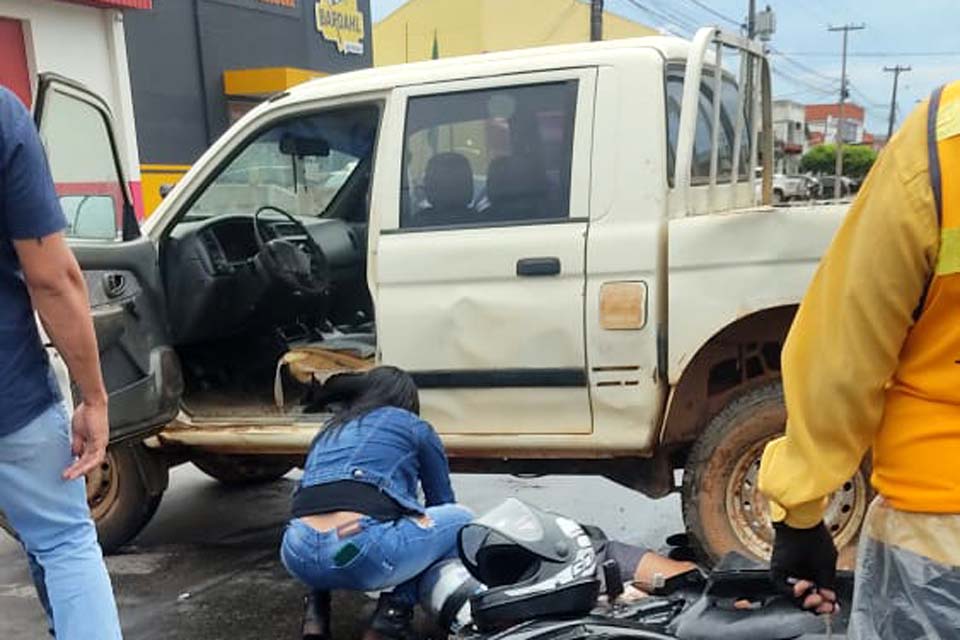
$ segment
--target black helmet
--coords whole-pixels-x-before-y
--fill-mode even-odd
[[[500,629],[517,623],[548,616],[568,616],[588,613],[594,606],[600,589],[596,553],[590,538],[582,526],[567,518],[541,511],[514,498],[510,498],[480,518],[461,529],[458,539],[460,557],[469,572],[489,589],[470,597],[473,621],[481,631]]]

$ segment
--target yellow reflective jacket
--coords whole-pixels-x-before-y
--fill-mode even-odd
[[[915,110],[882,152],[824,258],[805,297],[783,351],[783,374],[788,417],[787,434],[767,445],[760,468],[760,488],[770,500],[772,519],[798,527],[811,527],[822,519],[825,497],[853,475],[867,449],[874,447],[873,486],[898,510],[934,513],[960,513],[960,338],[960,83],[951,84]]]

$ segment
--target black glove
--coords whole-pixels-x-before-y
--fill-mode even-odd
[[[838,554],[831,536],[823,522],[810,529],[797,529],[782,523],[774,523],[775,537],[770,565],[770,574],[775,586],[783,592],[793,594],[793,585],[787,580],[791,578],[810,581],[820,588],[834,589],[836,578],[836,565]]]

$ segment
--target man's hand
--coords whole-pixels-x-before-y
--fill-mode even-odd
[[[101,464],[104,459],[109,437],[109,427],[106,401],[101,401],[94,403],[81,403],[74,412],[72,423],[72,452],[78,459],[67,468],[63,475],[66,480],[73,480],[86,474]]]
[[[774,523],[775,537],[771,559],[771,578],[775,586],[781,591],[789,594],[798,600],[803,608],[818,613],[831,613],[838,607],[834,588],[836,576],[837,551],[826,526],[822,523],[810,529],[797,529],[782,523]]]

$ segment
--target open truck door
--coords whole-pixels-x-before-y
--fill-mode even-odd
[[[88,499],[105,550],[111,550],[134,536],[154,512],[167,480],[167,467],[140,444],[140,440],[158,431],[177,414],[183,383],[179,361],[169,342],[162,281],[159,272],[157,249],[150,239],[141,235],[119,154],[111,114],[105,102],[84,86],[52,74],[41,75],[34,116],[48,156],[50,168],[67,221],[66,236],[85,276],[109,402],[111,444],[105,463],[88,477]]]

